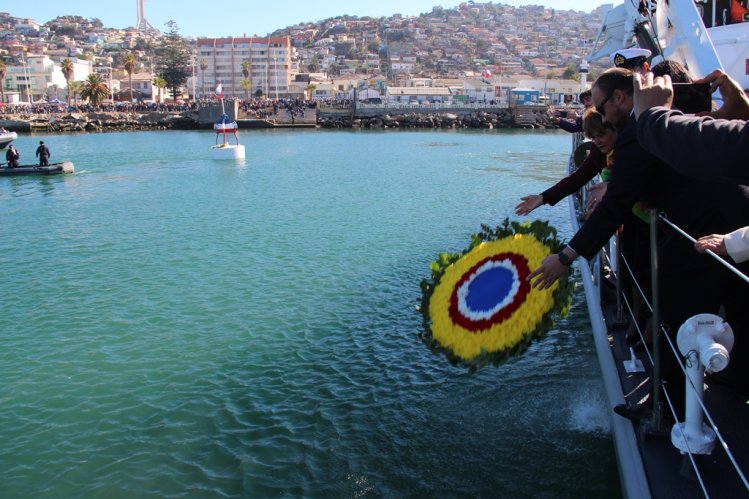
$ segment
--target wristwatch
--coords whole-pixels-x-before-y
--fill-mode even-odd
[[[568,267],[572,265],[573,261],[573,260],[562,251],[557,254],[559,260],[563,265]]]

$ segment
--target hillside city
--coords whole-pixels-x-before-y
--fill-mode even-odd
[[[482,91],[498,95],[500,87],[527,86],[548,94],[560,102],[573,100],[579,91],[579,65],[589,50],[605,14],[613,5],[603,5],[590,13],[533,6],[515,7],[501,4],[468,2],[450,10],[435,6],[431,12],[415,16],[394,15],[380,18],[343,16],[281,28],[264,37],[210,38],[183,38],[189,57],[190,74],[178,98],[192,100],[209,96],[220,82],[227,97],[315,98],[322,99],[351,98],[351,89],[371,88],[371,95],[384,95],[385,88],[454,87],[450,94],[469,94],[472,87],[492,84],[496,90]],[[0,11],[0,70],[4,103],[66,101],[69,82],[84,82],[90,73],[99,73],[108,86],[111,100],[162,101],[170,97],[160,88],[154,69],[155,52],[165,35],[142,19],[137,26],[124,29],[105,28],[100,20],[66,15],[43,24]],[[73,62],[73,76],[66,80],[60,66],[65,58]],[[130,74],[124,70],[124,62],[131,53],[138,64]],[[594,61],[590,68],[591,78],[609,64],[605,61]],[[232,63],[222,65],[216,58],[230,54]],[[440,93],[435,90],[428,99],[440,99]]]

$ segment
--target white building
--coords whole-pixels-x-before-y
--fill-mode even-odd
[[[518,79],[518,86],[538,90],[542,96],[547,96],[549,104],[560,104],[567,103],[579,100],[579,93],[582,91],[580,82],[568,79],[541,79]]]
[[[289,37],[249,38],[232,38],[198,38],[198,66],[201,60],[205,60],[208,66],[206,70],[197,75],[201,82],[203,78],[211,95],[218,84],[221,83],[224,97],[244,98],[246,90],[241,84],[245,78],[242,71],[244,61],[250,61],[250,74],[248,79],[251,83],[250,93],[254,95],[260,90],[265,97],[279,98],[288,96],[292,69],[292,48]]]
[[[325,83],[312,83],[315,85],[315,89],[312,91],[311,98],[315,100],[323,101],[328,100],[335,100],[337,93],[337,87],[333,83],[327,82]]]
[[[463,80],[464,93],[470,102],[479,102],[481,103],[490,102],[496,99],[495,86],[487,80],[469,79]]]
[[[158,95],[158,91],[153,84],[153,74],[149,72],[141,72],[135,73],[131,76],[127,75],[119,81],[120,90],[119,91],[120,99],[123,100],[129,99],[130,83],[132,80],[133,100],[140,101],[153,99]]]
[[[411,104],[434,103],[448,103],[452,102],[452,94],[449,88],[441,87],[398,87],[392,86],[387,88],[387,94],[386,98],[388,103],[393,104]]]
[[[2,83],[4,90],[19,92],[22,101],[34,101],[42,99],[66,99],[67,82],[62,72],[60,64],[53,61],[46,55],[30,55],[18,65],[7,65],[5,79]],[[73,65],[73,74],[70,81],[84,81],[92,71],[92,62],[71,58]]]

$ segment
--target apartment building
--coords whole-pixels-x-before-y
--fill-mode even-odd
[[[288,97],[292,70],[292,48],[289,37],[247,38],[199,38],[197,42],[198,58],[198,67],[204,60],[208,67],[197,75],[209,92],[221,82],[224,98],[243,98],[248,93],[255,95],[260,91],[265,96],[272,98]],[[250,74],[248,79],[243,74],[243,64],[246,60],[250,62]],[[243,84],[243,80],[250,80],[249,89],[247,83]]]
[[[21,101],[33,101],[43,99],[63,98],[66,93],[67,83],[59,63],[54,61],[46,55],[29,55],[18,65],[7,65],[5,79],[1,82],[6,92],[17,92]],[[84,80],[92,71],[92,64],[88,61],[71,58],[73,65],[73,75],[72,80]]]

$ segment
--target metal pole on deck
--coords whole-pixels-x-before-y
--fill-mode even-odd
[[[660,322],[659,303],[658,268],[657,233],[658,214],[656,209],[649,209],[649,227],[651,274],[652,316],[652,322],[653,338],[652,342],[654,362],[653,369],[653,386],[652,390],[653,402],[653,409],[650,423],[651,429],[657,432],[662,428],[662,416],[660,358],[661,320]]]
[[[622,239],[618,230],[615,237],[616,249],[615,259],[616,263],[616,306],[615,323],[618,325],[622,325],[625,323],[623,307],[622,292],[622,280],[624,276],[624,272],[622,262],[621,240]],[[633,316],[632,320],[635,320]]]

